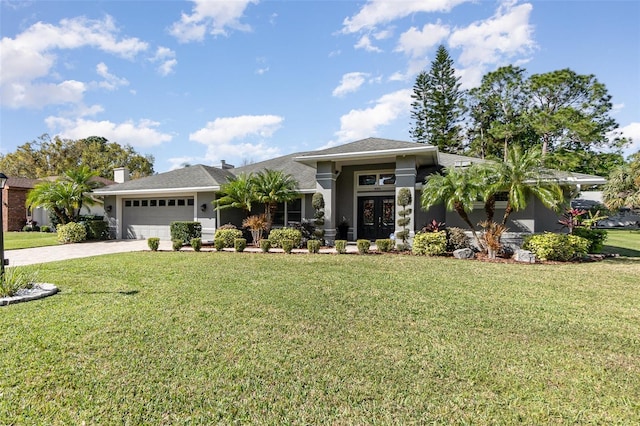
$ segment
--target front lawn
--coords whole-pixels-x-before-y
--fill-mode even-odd
[[[607,240],[605,241],[605,245],[603,249],[603,253],[616,253],[622,256],[629,257],[640,257],[640,230],[618,229],[614,229],[612,230],[607,230]]]
[[[58,245],[59,244],[56,233],[35,232],[5,232],[4,235],[5,250],[39,247]]]
[[[581,264],[537,265],[504,264],[402,255],[297,255],[244,253],[146,252],[104,256],[39,265],[41,279],[59,285],[61,294],[41,300],[0,308],[0,353],[0,419],[7,424],[417,424],[433,423],[498,424],[520,423],[639,424],[640,415],[640,301],[640,262],[630,259]]]

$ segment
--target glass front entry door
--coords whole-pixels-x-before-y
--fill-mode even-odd
[[[358,198],[358,238],[371,240],[387,238],[395,231],[395,201],[393,196],[368,196]]]

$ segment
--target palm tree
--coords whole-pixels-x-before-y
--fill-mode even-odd
[[[265,205],[265,214],[267,222],[267,229],[270,229],[273,222],[273,217],[277,208],[278,203],[285,203],[298,198],[299,194],[297,191],[297,182],[291,175],[279,170],[265,169],[254,176],[254,181],[257,200]]]
[[[632,208],[640,208],[640,151],[631,157],[632,161],[617,168],[611,173],[608,180],[603,189],[603,201],[607,208],[614,210],[624,207]]]
[[[257,201],[254,178],[252,174],[241,173],[237,176],[229,178],[227,183],[221,186],[222,197],[215,201],[216,209],[237,208],[246,211],[247,213],[251,211],[253,202]]]
[[[98,174],[91,171],[86,165],[78,169],[72,170],[65,173],[63,177],[55,181],[46,181],[38,184],[28,193],[26,202],[27,206],[38,207],[42,207],[54,213],[62,225],[74,221],[78,219],[83,205],[94,205],[99,203],[91,194],[92,190],[101,184],[92,179]]]
[[[481,194],[481,183],[472,169],[467,169],[452,167],[448,167],[443,175],[436,174],[429,177],[426,181],[423,187],[421,197],[421,205],[424,210],[428,210],[432,206],[444,203],[445,207],[448,211],[455,211],[469,227],[476,241],[480,242],[475,227],[469,218],[468,213],[473,210],[473,205]]]
[[[72,217],[77,218],[79,217],[83,206],[93,206],[101,203],[91,194],[94,189],[104,185],[95,179],[98,175],[98,173],[91,170],[87,165],[71,170],[64,173],[63,180],[65,182],[70,183],[76,187],[74,189],[77,193],[77,213]]]
[[[494,191],[506,192],[508,196],[507,204],[501,225],[506,225],[508,218],[512,212],[521,210],[526,207],[531,196],[538,198],[547,208],[558,209],[564,200],[563,191],[550,172],[546,171],[542,166],[542,154],[540,148],[533,148],[523,152],[519,146],[514,146],[507,151],[506,161],[498,164],[497,171],[499,178],[493,187]]]

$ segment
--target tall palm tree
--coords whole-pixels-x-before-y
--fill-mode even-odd
[[[64,202],[66,189],[69,188],[60,188],[59,182],[51,181],[44,181],[34,186],[34,188],[28,192],[26,200],[27,207],[41,207],[55,214],[61,224],[65,224],[71,221],[71,218],[65,208],[66,203]]]
[[[481,242],[476,233],[476,229],[467,214],[473,210],[473,205],[481,194],[481,183],[471,169],[467,169],[452,167],[448,167],[443,175],[436,174],[429,177],[426,181],[423,187],[421,197],[421,205],[424,211],[435,205],[443,203],[448,211],[455,211],[469,227],[476,241]]]
[[[251,211],[252,205],[257,199],[253,174],[242,173],[234,177],[229,178],[227,183],[221,186],[222,197],[215,201],[216,209],[237,208],[246,211],[247,213]]]
[[[285,203],[298,198],[299,194],[297,190],[298,183],[291,175],[279,170],[264,169],[254,176],[254,181],[257,200],[265,205],[265,214],[267,222],[267,228],[270,229],[273,222],[273,219],[278,203]]]
[[[502,191],[507,193],[508,199],[502,222],[505,226],[511,213],[524,209],[532,195],[537,198],[548,208],[558,209],[564,200],[563,191],[551,173],[543,168],[542,153],[539,148],[532,148],[525,152],[518,146],[514,146],[507,151],[506,161],[498,164],[497,171],[499,178],[493,187],[494,191]]]
[[[603,191],[603,200],[606,207],[612,210],[616,210],[623,207],[634,208],[640,208],[640,154],[636,154],[637,160],[637,165],[634,171],[633,164],[625,164],[615,169],[610,175],[607,182],[604,186]]]

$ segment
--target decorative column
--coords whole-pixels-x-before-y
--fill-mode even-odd
[[[324,210],[325,214],[324,218],[325,220],[324,226],[325,232],[324,237],[328,244],[333,245],[336,237],[336,220],[334,212],[335,211],[336,193],[336,175],[335,164],[332,162],[318,162],[316,166],[316,191],[322,194],[325,202],[325,206]]]
[[[397,204],[397,197],[401,188],[406,188],[410,190],[412,198],[412,203],[409,207],[412,211],[410,216],[408,216],[411,220],[408,226],[410,230],[409,238],[412,239],[415,234],[415,229],[416,225],[415,220],[415,214],[416,206],[419,206],[419,200],[416,200],[416,193],[415,188],[417,171],[416,166],[416,160],[415,156],[398,156],[396,159],[396,167],[395,174],[396,178],[395,189],[396,206],[395,210],[396,214],[395,227],[395,232],[402,231],[402,227],[398,226],[398,220],[401,217],[398,215],[399,207]]]

